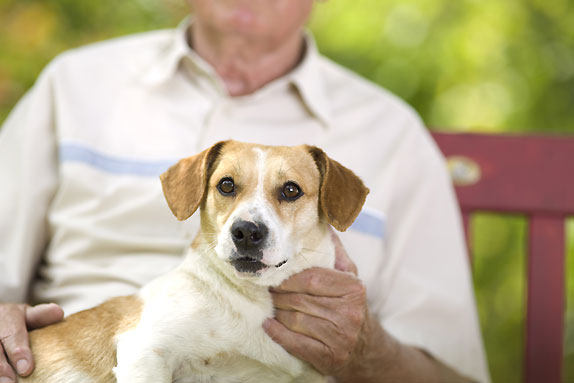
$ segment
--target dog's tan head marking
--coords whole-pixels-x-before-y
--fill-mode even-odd
[[[322,177],[320,193],[320,205],[322,212],[330,224],[339,231],[345,231],[355,220],[361,209],[370,190],[365,187],[362,181],[353,172],[334,160],[328,157],[323,150],[312,146],[308,146],[308,150],[316,162]]]
[[[169,206],[179,220],[187,219],[201,205],[201,231],[193,246],[207,244],[215,251],[218,258],[231,265],[243,277],[258,275],[260,284],[275,284],[289,275],[289,271],[308,267],[319,259],[321,255],[329,253],[330,239],[327,228],[327,222],[342,232],[349,227],[360,211],[368,191],[360,179],[349,170],[330,158],[319,148],[304,145],[293,147],[277,147],[224,141],[194,156],[182,160],[161,176],[164,192]]]

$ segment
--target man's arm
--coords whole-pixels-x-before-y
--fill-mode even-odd
[[[46,214],[57,183],[57,158],[54,127],[53,87],[50,70],[46,70],[35,85],[13,110],[0,131],[0,176],[2,183],[0,190],[0,280],[0,302],[24,302],[28,294],[27,289],[37,263],[45,247],[47,239]],[[15,374],[12,367],[25,375],[33,370],[33,362],[28,343],[27,327],[32,328],[59,320],[61,316],[61,309],[54,305],[32,308],[23,304],[7,303],[0,303],[0,379],[3,377],[15,380]]]
[[[420,349],[400,343],[381,327],[378,321],[368,312],[365,287],[356,276],[356,268],[347,255],[336,235],[333,235],[336,246],[337,255],[336,270],[316,268],[305,270],[286,281],[272,293],[276,309],[276,318],[268,320],[264,325],[268,334],[288,351],[299,358],[307,361],[323,374],[336,378],[337,382],[432,382],[445,383],[468,382],[472,381],[464,377]]]
[[[56,138],[54,71],[55,64],[50,64],[39,78],[35,84],[13,109],[0,130],[0,178],[2,182],[0,189],[0,262],[0,302],[22,302],[27,299],[29,282],[48,241],[47,213],[57,187],[58,177],[58,156]]]

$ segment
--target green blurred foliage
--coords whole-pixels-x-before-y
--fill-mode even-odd
[[[428,125],[445,129],[496,132],[574,133],[574,3],[570,0],[365,0],[359,1],[332,0],[318,2],[310,24],[320,49],[326,55],[397,94],[416,108]],[[53,57],[64,50],[91,42],[131,33],[175,26],[189,12],[184,0],[0,0],[0,123],[34,81],[41,70]],[[493,382],[508,383],[521,381],[524,323],[525,277],[524,242],[527,225],[525,218],[483,214],[474,218],[475,283],[480,316]],[[568,227],[568,304],[564,368],[564,382],[574,382],[574,221],[570,220]]]
[[[363,0],[360,5],[344,1],[332,1],[317,8],[312,24],[322,51],[328,56],[386,87],[402,97],[416,108],[430,126],[450,127],[454,129],[503,132],[520,131],[574,132],[574,3],[570,0],[430,0]]]
[[[563,382],[568,383],[574,382],[574,218],[567,219],[566,231],[566,239],[567,243],[566,246],[567,251],[566,264],[566,282],[567,286],[566,299],[567,306],[565,318],[566,323],[564,347]]]
[[[476,297],[489,365],[494,382],[515,383],[524,382],[522,374],[525,324],[526,274],[525,254],[527,226],[526,218],[518,216],[505,216],[482,213],[473,216],[471,221],[472,233],[472,247],[474,252],[473,269]]]
[[[100,0],[0,0],[0,122],[4,120],[12,106],[34,82],[37,76],[44,66],[59,53],[70,48],[101,40],[131,33],[163,28],[171,28],[183,18],[188,10],[184,0],[130,0],[124,1]]]

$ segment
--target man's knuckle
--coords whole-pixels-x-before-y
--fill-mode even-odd
[[[4,344],[4,345],[8,343],[8,344],[16,337],[16,333],[14,329],[6,327],[0,334],[0,343]]]
[[[340,322],[347,327],[354,328],[361,325],[363,321],[363,313],[362,315],[363,308],[353,305],[347,305],[339,309]]]
[[[348,317],[348,319],[350,323],[353,327],[360,327],[362,324],[364,320],[364,313],[362,309],[355,309],[353,310],[349,310]]]
[[[353,293],[357,296],[365,299],[367,291],[366,290],[366,286],[359,280],[358,280],[352,285]]]
[[[349,353],[346,349],[340,348],[333,351],[332,362],[333,369],[334,368],[344,365],[349,357]]]
[[[6,343],[11,343],[15,342],[23,336],[27,331],[24,326],[16,325],[12,325],[10,326],[6,326],[4,330],[0,335],[0,341],[5,344]]]
[[[319,288],[321,284],[321,280],[319,275],[314,273],[309,275],[307,282],[308,287],[310,291],[314,291],[318,289]]]
[[[9,350],[6,351],[12,355],[19,355],[17,356],[23,355],[29,352],[29,348],[26,347],[21,345],[17,345],[17,346]]]
[[[292,314],[293,324],[293,326],[294,330],[299,331],[303,328],[303,326],[305,319],[305,314],[297,311]]]

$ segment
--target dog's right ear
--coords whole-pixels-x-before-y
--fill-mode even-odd
[[[173,214],[181,221],[185,220],[191,216],[198,208],[203,200],[206,190],[208,178],[209,174],[223,147],[227,141],[222,141],[215,144],[209,148],[193,156],[181,160],[170,168],[160,176],[164,195]]]

